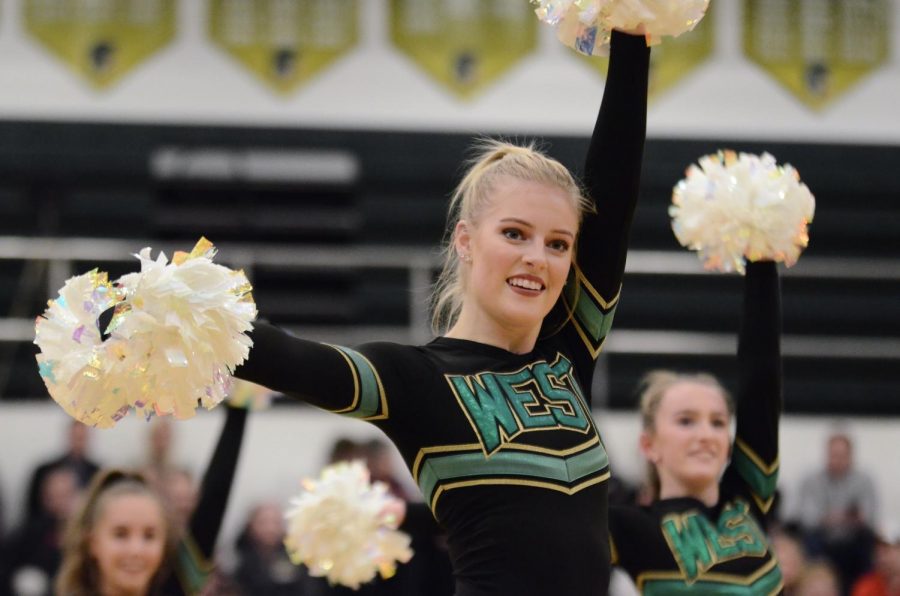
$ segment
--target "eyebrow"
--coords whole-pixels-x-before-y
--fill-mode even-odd
[[[512,217],[504,218],[499,221],[502,223],[517,223],[523,226],[530,228],[535,228],[532,224],[524,220]],[[561,229],[552,230],[552,232],[557,234],[566,235],[574,239],[575,235],[571,232],[567,230]]]
[[[703,414],[698,410],[694,409],[684,409],[674,412],[675,416],[682,415],[699,415]],[[710,412],[711,415],[717,416],[721,415],[722,416],[726,416],[729,415],[725,412]]]

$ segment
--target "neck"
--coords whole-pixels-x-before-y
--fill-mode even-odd
[[[474,315],[464,306],[456,322],[445,335],[445,337],[473,341],[497,347],[515,354],[527,354],[534,349],[540,330],[540,325],[525,327],[508,326],[490,317]]]
[[[660,499],[681,498],[693,498],[698,500],[708,507],[714,506],[719,501],[719,483],[713,482],[703,486],[691,487],[678,482],[661,479],[660,494]]]
[[[99,592],[99,596],[147,596],[150,587],[145,587],[139,590],[130,590],[119,587],[111,586],[107,584],[101,584]]]

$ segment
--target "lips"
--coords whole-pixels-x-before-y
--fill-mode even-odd
[[[538,293],[544,290],[545,286],[542,280],[536,276],[526,275],[522,275],[520,276],[514,276],[507,279],[507,284],[517,290],[523,290],[530,293]]]

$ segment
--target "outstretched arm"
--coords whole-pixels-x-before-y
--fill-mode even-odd
[[[386,417],[385,379],[369,357],[380,352],[374,344],[369,344],[370,349],[362,348],[358,350],[300,339],[274,326],[258,322],[250,335],[254,343],[247,361],[235,370],[235,376],[300,399],[323,409],[348,416],[369,420],[378,420]]]
[[[743,311],[738,351],[740,381],[737,406],[737,426],[732,465],[749,488],[758,507],[764,514],[770,508],[775,492],[779,462],[778,451],[778,427],[782,404],[782,376],[780,346],[781,322],[780,285],[776,264],[771,261],[748,263],[746,270]]]

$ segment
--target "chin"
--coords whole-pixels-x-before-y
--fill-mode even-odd
[[[503,311],[502,320],[511,327],[520,328],[540,327],[546,314],[541,311],[533,308],[523,308],[511,305]]]
[[[703,469],[701,470],[695,470],[685,475],[684,483],[697,489],[705,489],[714,484],[718,483],[720,475],[720,469]]]
[[[118,583],[118,587],[122,592],[131,594],[132,593],[141,593],[150,589],[150,583],[152,578],[148,577],[144,578],[124,578]]]

